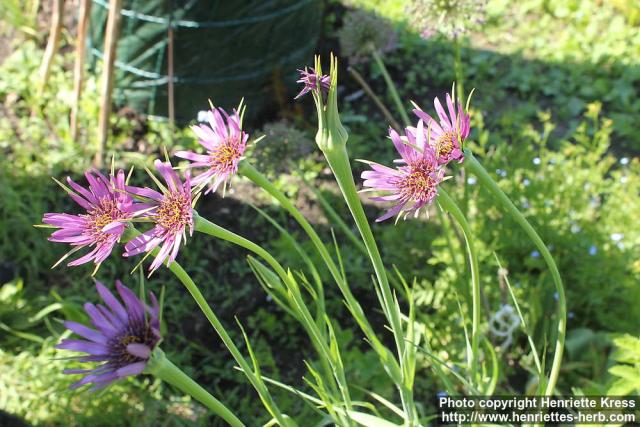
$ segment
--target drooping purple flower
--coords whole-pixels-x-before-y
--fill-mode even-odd
[[[86,353],[88,355],[74,357],[81,362],[104,362],[92,369],[69,369],[64,371],[65,374],[84,374],[83,378],[70,387],[74,389],[92,383],[91,391],[102,388],[124,377],[138,375],[145,369],[151,353],[161,340],[158,302],[153,293],[149,293],[151,306],[146,305],[129,289],[120,282],[116,280],[116,289],[124,305],[100,282],[96,282],[96,288],[105,305],[86,303],[84,307],[93,328],[80,323],[69,321],[64,322],[65,327],[85,339],[64,339],[56,348]]]
[[[84,173],[89,185],[87,189],[76,183],[68,177],[67,182],[71,188],[65,187],[72,199],[86,211],[82,214],[46,213],[43,217],[43,223],[60,229],[52,233],[48,240],[54,242],[69,243],[74,248],[63,257],[59,262],[77,251],[86,247],[92,248],[87,254],[68,263],[67,266],[75,266],[92,261],[98,265],[107,258],[120,238],[126,227],[127,222],[147,207],[143,204],[135,203],[132,197],[125,192],[125,173],[121,170],[114,176],[106,177],[98,171],[88,171]]]
[[[221,183],[225,185],[229,178],[237,172],[238,164],[244,155],[249,135],[242,130],[240,114],[235,109],[232,115],[228,115],[222,108],[214,108],[207,112],[208,126],[204,124],[191,127],[198,138],[198,142],[207,150],[207,154],[199,154],[188,151],[179,151],[174,154],[178,157],[183,158],[191,161],[188,168],[206,168],[206,170],[192,179],[191,184],[195,186],[202,184],[209,183],[207,193],[211,191],[215,192]]]
[[[150,219],[155,225],[152,229],[134,238],[125,245],[125,252],[123,256],[127,257],[150,251],[161,245],[161,248],[150,267],[152,273],[168,259],[168,265],[176,259],[182,240],[186,241],[186,228],[189,227],[189,235],[192,235],[194,225],[190,176],[189,171],[185,171],[185,182],[183,183],[170,164],[155,160],[154,165],[167,183],[167,187],[161,186],[162,193],[152,189],[127,186],[126,191],[143,199],[151,206],[145,218]]]
[[[439,164],[444,165],[455,159],[460,163],[465,159],[462,150],[463,141],[468,137],[470,130],[470,116],[463,111],[462,105],[458,102],[456,113],[456,104],[452,99],[450,95],[446,93],[446,102],[449,114],[446,113],[438,98],[435,98],[434,105],[439,118],[439,122],[435,120],[428,114],[420,109],[414,109],[413,111],[426,125],[426,131],[429,137],[429,144],[435,151],[437,159]]]
[[[319,75],[314,68],[306,69],[297,69],[301,76],[296,82],[304,85],[301,91],[294,99],[297,99],[311,91],[319,90],[323,95],[323,96],[327,94],[330,88],[331,82],[331,77],[328,75]]]
[[[393,129],[389,128],[390,138],[402,158],[394,162],[402,164],[395,169],[374,162],[364,161],[371,166],[372,170],[363,172],[361,176],[364,180],[363,184],[367,191],[380,191],[387,192],[390,194],[371,198],[371,200],[377,201],[394,202],[394,206],[389,209],[384,215],[375,220],[378,222],[383,221],[397,215],[407,215],[412,212],[417,216],[421,208],[432,203],[437,195],[437,187],[444,177],[444,170],[439,166],[433,149],[426,142],[423,122],[419,121],[416,133],[406,131],[406,141]]]

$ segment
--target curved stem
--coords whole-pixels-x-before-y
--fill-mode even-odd
[[[174,261],[168,267],[171,272],[176,276],[189,292],[201,310],[221,339],[259,395],[269,413],[276,419],[281,426],[287,426],[292,424],[286,421],[273,400],[268,390],[260,378],[255,375],[252,369],[242,355],[211,308],[195,283],[182,267],[178,263]],[[128,228],[127,233],[123,239],[125,241],[141,234],[133,228]],[[151,252],[155,255],[159,251],[158,247]]]
[[[396,87],[388,72],[380,55],[374,48],[372,51],[372,56],[377,65],[381,72],[386,83],[392,98],[401,117],[405,125],[405,126],[409,126],[410,122],[408,115],[405,108],[402,103]]]
[[[329,253],[325,245],[312,226],[287,197],[280,191],[263,175],[258,171],[247,161],[243,160],[239,166],[238,172],[259,186],[277,200],[280,205],[293,217],[308,235],[329,270],[331,275],[344,296],[349,308],[361,327],[366,336],[375,345],[382,345],[373,330],[360,305],[352,293],[346,281],[343,277],[338,267]]]
[[[176,366],[167,358],[162,350],[156,348],[152,354],[146,369],[146,372],[172,385],[196,399],[227,422],[231,427],[244,427],[245,425],[221,402],[213,396]]]
[[[475,386],[477,379],[478,364],[480,311],[480,293],[479,270],[473,235],[469,224],[461,210],[455,202],[443,188],[439,188],[438,200],[442,207],[449,212],[455,218],[462,230],[465,239],[467,252],[470,264],[471,278],[472,302],[472,321],[471,344],[471,351],[470,360],[468,364],[471,372],[471,383]]]
[[[561,367],[566,331],[566,301],[564,288],[561,277],[556,264],[554,260],[546,246],[535,230],[523,215],[500,188],[469,150],[465,150],[465,160],[464,164],[466,168],[477,176],[480,181],[502,205],[505,209],[523,229],[535,245],[542,255],[550,271],[558,297],[558,322],[557,337],[554,356],[551,369],[545,391],[545,395],[553,395]]]
[[[347,382],[342,369],[337,368],[335,363],[330,363],[333,359],[329,348],[323,338],[323,334],[318,328],[299,291],[299,287],[291,275],[287,273],[277,260],[265,249],[249,240],[211,222],[196,214],[195,219],[195,230],[235,244],[249,250],[263,259],[269,264],[287,287],[297,310],[301,315],[301,320],[320,356],[320,361],[327,374],[331,386],[335,391],[336,385],[333,379],[340,385],[339,389],[347,406],[351,409],[351,401],[348,390]]]

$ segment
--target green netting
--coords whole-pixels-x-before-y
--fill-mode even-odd
[[[217,106],[234,107],[243,96],[250,106],[249,114],[256,114],[272,101],[274,88],[282,82],[291,83],[295,76],[295,68],[310,63],[321,27],[322,6],[320,0],[220,0],[214,1],[124,0],[121,14],[122,19],[115,66],[116,82],[114,89],[114,100],[150,115],[166,117],[168,110],[168,70],[167,53],[169,28],[173,28],[174,50],[174,88],[176,121],[185,122],[193,119],[198,111],[207,107],[209,97]],[[93,65],[102,55],[104,33],[108,9],[108,0],[93,0],[89,41]]]

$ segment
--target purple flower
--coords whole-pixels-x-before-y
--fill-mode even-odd
[[[230,176],[237,172],[238,164],[244,155],[249,135],[241,130],[241,117],[235,109],[232,115],[228,115],[222,108],[212,108],[207,114],[209,125],[197,125],[191,127],[198,138],[198,142],[207,150],[207,154],[199,154],[188,151],[179,151],[174,154],[178,157],[192,161],[188,168],[207,168],[207,170],[191,179],[191,184],[195,186],[209,182],[209,189],[205,192],[215,191],[221,183],[226,183]]]
[[[424,123],[420,120],[415,133],[406,131],[406,144],[394,129],[389,129],[391,139],[402,158],[395,161],[404,165],[393,169],[374,162],[364,161],[373,169],[362,173],[364,187],[368,187],[367,191],[380,191],[391,192],[388,195],[370,198],[376,201],[390,201],[396,204],[375,221],[380,222],[397,215],[413,213],[417,216],[421,208],[432,203],[437,195],[437,187],[444,177],[444,170],[440,168],[436,159],[434,150],[425,143]]]
[[[331,81],[331,77],[328,75],[318,75],[314,68],[306,69],[297,69],[300,74],[300,79],[296,82],[304,85],[304,86],[298,95],[293,99],[297,99],[311,91],[319,90],[322,94],[326,95],[330,89]]]
[[[161,340],[158,302],[153,293],[149,293],[152,306],[146,305],[129,289],[116,280],[116,288],[124,306],[101,282],[96,282],[96,288],[105,305],[86,303],[84,308],[90,319],[93,328],[73,321],[64,322],[65,327],[85,339],[64,339],[56,348],[86,353],[88,355],[73,357],[81,362],[105,362],[92,369],[69,369],[64,371],[65,374],[84,374],[84,378],[72,385],[73,389],[92,383],[91,391],[108,386],[118,379],[143,373],[152,351]]]
[[[446,102],[449,114],[448,116],[437,97],[434,101],[434,106],[440,120],[436,121],[431,116],[420,109],[413,109],[414,113],[422,120],[426,123],[427,127],[426,131],[429,136],[429,144],[435,150],[438,164],[446,164],[453,160],[457,160],[460,163],[465,159],[462,151],[462,145],[464,141],[468,136],[470,131],[470,116],[463,111],[462,105],[458,102],[456,114],[456,103],[452,99],[450,95],[446,93]]]
[[[155,225],[152,229],[134,238],[125,245],[125,257],[133,256],[145,252],[149,252],[160,245],[163,245],[150,267],[150,272],[154,271],[168,259],[168,265],[175,260],[182,240],[186,240],[185,229],[189,226],[189,235],[192,235],[194,226],[191,187],[189,171],[185,172],[185,182],[183,183],[170,164],[155,160],[154,165],[167,183],[167,187],[161,186],[162,193],[148,188],[126,187],[128,192],[144,199],[150,206],[147,217],[153,221]]]
[[[85,171],[85,176],[89,184],[88,190],[67,177],[67,182],[71,188],[65,188],[73,200],[84,209],[85,213],[76,215],[63,213],[46,213],[43,217],[43,223],[60,229],[52,233],[48,240],[54,242],[69,243],[74,248],[65,255],[59,262],[81,249],[87,247],[92,248],[88,253],[81,257],[68,263],[67,266],[75,266],[93,261],[97,266],[108,257],[119,240],[126,227],[127,221],[137,215],[145,206],[134,202],[131,196],[125,192],[125,175],[121,169],[114,178],[113,174],[108,178],[97,171]]]

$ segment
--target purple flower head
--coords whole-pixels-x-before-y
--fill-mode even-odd
[[[179,151],[174,154],[178,157],[183,158],[191,161],[188,168],[207,168],[206,171],[194,177],[190,182],[194,186],[209,183],[209,189],[205,192],[215,192],[222,182],[225,186],[229,178],[237,172],[238,164],[244,155],[249,135],[241,130],[241,118],[237,110],[234,110],[232,115],[228,115],[222,108],[212,108],[207,114],[209,126],[204,124],[191,127],[198,138],[198,142],[207,150],[207,154],[199,154],[188,151]]]
[[[319,75],[314,68],[306,69],[297,69],[300,74],[300,79],[296,82],[304,85],[304,86],[298,95],[293,99],[297,99],[311,91],[319,91],[322,93],[323,97],[326,96],[330,88],[331,82],[331,77],[328,75]]]
[[[439,122],[435,120],[428,114],[417,108],[413,110],[418,117],[425,122],[427,127],[426,131],[429,137],[429,144],[435,151],[438,163],[442,165],[447,164],[452,160],[456,160],[460,163],[465,159],[462,150],[463,141],[468,137],[470,130],[470,116],[463,111],[462,105],[458,102],[456,113],[456,103],[452,100],[451,96],[447,93],[446,100],[448,116],[438,98],[435,98],[434,105],[439,118]]]
[[[161,248],[150,267],[150,272],[154,271],[168,259],[168,264],[174,261],[178,253],[182,241],[186,239],[186,228],[189,227],[189,235],[192,235],[194,226],[191,187],[189,171],[185,172],[185,182],[183,183],[170,164],[155,160],[154,165],[167,183],[167,188],[160,184],[162,193],[151,189],[127,186],[126,190],[130,193],[143,199],[148,203],[147,218],[154,222],[155,226],[150,230],[134,238],[125,245],[125,252],[123,256],[127,257],[150,251],[161,245]]]
[[[116,280],[116,288],[124,306],[101,282],[96,282],[96,288],[105,305],[86,303],[84,308],[90,319],[93,328],[73,321],[64,322],[65,327],[85,339],[64,339],[56,348],[86,353],[88,355],[74,357],[81,362],[104,362],[92,369],[65,369],[64,374],[84,374],[83,378],[70,387],[74,389],[92,383],[91,390],[101,389],[122,378],[139,374],[145,369],[151,353],[161,340],[158,302],[153,293],[149,293],[151,306],[146,305],[129,289]]]
[[[59,262],[81,249],[87,247],[92,248],[87,254],[68,263],[67,266],[75,266],[92,261],[98,265],[107,258],[120,238],[126,227],[127,221],[136,216],[143,206],[133,201],[132,197],[125,192],[125,173],[121,170],[114,176],[106,177],[98,171],[88,171],[84,173],[89,184],[88,189],[81,186],[67,177],[67,182],[71,188],[64,187],[74,201],[84,209],[85,213],[75,215],[63,213],[46,213],[43,217],[43,223],[60,229],[52,233],[48,240],[54,242],[68,243],[74,248],[63,257]]]
[[[396,203],[385,214],[376,220],[378,222],[383,221],[397,215],[407,215],[412,212],[417,216],[421,208],[432,203],[437,195],[437,187],[444,177],[444,170],[439,167],[434,151],[426,142],[423,122],[419,121],[416,134],[406,131],[405,141],[393,128],[389,130],[391,139],[402,158],[395,161],[403,165],[393,169],[374,162],[365,161],[373,170],[363,172],[361,176],[364,180],[363,184],[367,191],[382,191],[390,193],[384,196],[374,197],[370,200],[392,202]]]

